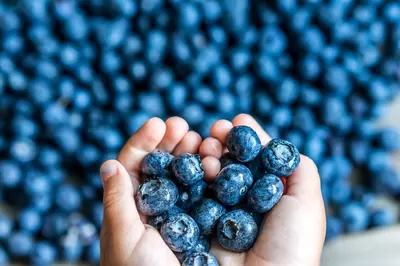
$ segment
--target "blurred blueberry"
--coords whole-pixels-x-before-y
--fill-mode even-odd
[[[280,69],[276,62],[270,55],[263,53],[257,57],[256,66],[257,64],[256,69],[258,74],[261,79],[266,81],[269,82],[274,82],[280,80],[282,74]]]
[[[76,232],[75,233],[69,234],[61,239],[60,242],[60,258],[65,261],[70,263],[77,262],[81,259],[83,251],[83,247],[82,244],[79,239]]]
[[[260,40],[259,44],[261,49],[266,52],[271,54],[273,56],[278,56],[283,53],[286,48],[287,42],[286,37],[284,33],[278,26],[273,24],[269,24],[262,28],[260,34]]]
[[[227,92],[223,92],[218,95],[216,103],[217,111],[221,113],[222,114],[230,114],[230,115],[234,114],[237,106],[237,100],[235,96],[231,93]]]
[[[302,59],[299,63],[299,73],[305,80],[309,80],[313,81],[313,80],[317,79],[322,69],[321,68],[321,64],[317,57],[315,55],[309,54],[303,58]]]
[[[55,103],[50,103],[43,111],[42,115],[42,119],[45,125],[48,126],[58,126],[66,122],[68,114],[64,106],[57,102],[53,102]]]
[[[294,110],[293,123],[294,127],[301,130],[301,131],[305,133],[309,133],[315,129],[316,125],[316,119],[312,110],[312,109],[305,107],[300,107]]]
[[[310,26],[305,29],[300,38],[299,43],[300,41],[300,46],[305,50],[309,52],[318,53],[320,53],[324,47],[326,43],[326,39],[323,32],[318,28],[314,26]]]
[[[58,146],[63,152],[67,154],[71,154],[77,151],[81,143],[80,134],[79,136],[78,131],[72,128],[68,127],[62,127],[57,129],[53,136],[54,140]]]
[[[269,117],[272,115],[273,111],[274,104],[271,98],[267,93],[263,92],[257,92],[255,99],[255,106],[254,106],[256,114],[262,117],[263,118]]]
[[[22,139],[17,139],[13,141],[10,145],[10,156],[15,160],[18,162],[22,163],[26,163],[30,162],[34,160],[37,154],[37,148],[35,142],[32,141],[28,139],[24,139],[20,138]]]
[[[286,139],[290,142],[294,144],[297,148],[297,149],[301,150],[303,145],[305,136],[304,135],[301,131],[295,129],[288,131],[286,134]]]
[[[187,103],[181,113],[181,115],[189,124],[193,126],[201,124],[203,122],[205,114],[204,108],[200,105],[196,103]]]
[[[335,93],[335,95],[341,96],[345,96],[349,94],[352,89],[352,87],[351,80],[348,74],[343,67],[334,65],[331,65],[327,70],[324,76],[324,82],[325,86]]]
[[[189,3],[191,2],[185,3],[185,2],[180,5],[179,6],[179,11],[178,16],[179,26],[183,29],[189,30],[193,30],[198,27],[198,26],[201,22],[202,19],[201,14],[198,7],[195,3]]]
[[[208,34],[210,39],[216,46],[220,46],[223,47],[226,45],[228,37],[227,36],[227,32],[226,34],[225,29],[216,25],[212,25],[208,30]]]
[[[150,77],[150,84],[151,88],[155,91],[164,91],[169,88],[172,84],[174,80],[174,73],[168,68],[159,68],[154,71]]]
[[[152,30],[148,32],[146,41],[147,49],[145,49],[145,57],[150,64],[157,64],[161,62],[165,55],[165,52],[167,45],[168,38],[164,32],[160,30]],[[148,0],[147,0],[143,2],[150,1]]]
[[[60,166],[62,160],[62,156],[60,152],[60,151],[53,147],[49,146],[42,146],[39,151],[39,153],[37,157],[37,160],[40,165],[45,168],[55,168]]]
[[[77,187],[70,185],[61,185],[56,191],[55,198],[55,202],[59,209],[64,211],[67,212],[77,211],[81,207],[82,197]]]
[[[33,169],[29,169],[26,173],[25,179],[24,179],[23,183],[23,187],[26,194],[32,196],[42,196],[50,193],[52,189],[52,186],[51,181],[46,174],[46,173],[38,171]]]
[[[217,103],[220,104],[218,101],[220,101],[223,96],[217,97],[214,90],[210,87],[206,86],[201,86],[198,88],[194,89],[193,96],[196,101],[200,103],[206,107],[212,107],[216,105]]]
[[[368,141],[358,140],[355,139],[350,142],[349,149],[350,158],[352,159],[355,164],[361,165],[366,163],[368,159],[369,155],[370,147],[371,149],[370,144]]]
[[[0,183],[1,187],[7,188],[11,188],[15,187],[21,182],[22,178],[22,172],[20,166],[14,161],[7,160],[3,160],[1,161],[0,162]]]
[[[33,248],[30,260],[31,260],[32,265],[45,266],[49,265],[53,265],[57,257],[57,251],[56,247],[52,244],[51,243],[42,241],[42,242],[35,243],[34,247]]]
[[[227,90],[231,85],[232,81],[232,75],[229,69],[224,65],[218,65],[213,71],[213,77],[212,75],[213,85],[214,85],[216,89],[223,91]]]
[[[86,252],[85,252],[87,260],[91,263],[97,264],[100,260],[100,241],[99,239],[95,239],[86,249]]]
[[[133,98],[131,93],[127,92],[128,93],[121,93],[116,96],[115,97],[113,100],[113,107],[117,112],[121,114],[125,114],[131,112],[134,106],[134,98]]]
[[[340,210],[340,216],[343,221],[345,230],[348,232],[358,232],[363,231],[368,227],[370,220],[369,214],[368,213],[366,209],[361,203],[352,201],[343,206]]]
[[[336,180],[336,178],[334,175],[334,180],[331,186],[331,200],[334,204],[341,205],[348,202],[350,200],[351,196],[351,187],[349,183],[347,181],[343,180]]]
[[[275,97],[278,102],[282,104],[291,104],[296,101],[297,98],[299,94],[299,88],[295,80],[294,80],[290,78],[285,78],[280,84],[274,91]]]
[[[285,128],[291,125],[292,123],[292,112],[289,106],[284,105],[280,105],[275,108],[271,115],[272,117],[272,123],[278,127]]]
[[[122,64],[122,60],[119,55],[114,52],[110,51],[103,53],[100,58],[100,66],[102,71],[107,74],[111,74],[116,72],[120,69]]]
[[[64,214],[56,212],[54,212],[44,217],[42,231],[43,236],[50,239],[54,239],[58,238],[63,235],[67,231],[68,227],[68,223],[67,216]]]
[[[390,128],[386,128],[378,132],[378,133],[377,137],[376,135],[378,145],[383,149],[389,151],[395,151],[399,149],[400,147],[400,134],[394,129]]]
[[[302,85],[300,89],[299,101],[302,103],[312,106],[316,106],[320,104],[322,99],[322,95],[320,91],[316,88],[309,85]]]
[[[42,225],[42,220],[41,213],[36,210],[32,208],[28,208],[21,210],[19,213],[18,220],[19,228],[23,231],[34,234],[40,230]]]
[[[0,246],[0,266],[5,266],[9,264],[9,260],[8,255],[6,252],[3,248],[3,247]]]
[[[10,256],[16,259],[19,258],[28,257],[34,247],[33,237],[29,234],[24,232],[19,231],[21,232],[13,232],[7,240],[7,244],[8,252]]]
[[[24,40],[19,34],[13,33],[15,34],[10,34],[6,36],[5,37],[2,41],[2,47],[3,51],[5,51],[11,54],[16,54],[22,52],[24,44]]]
[[[400,17],[400,4],[397,2],[386,2],[385,7],[384,5],[383,13],[384,17],[387,21],[395,23],[398,22],[398,18]]]
[[[203,1],[200,1],[201,6],[202,10],[202,15],[207,23],[213,23],[219,19],[222,15],[223,13],[223,9],[221,5],[221,2],[216,0],[207,0]]]
[[[326,240],[332,240],[338,237],[342,234],[344,233],[344,225],[342,220],[338,217],[329,215],[330,216],[327,216]]]
[[[300,32],[304,31],[307,26],[308,26],[310,22],[312,17],[312,13],[311,10],[306,7],[304,8],[296,8],[291,14],[288,18],[289,20],[289,24],[291,29],[296,32]]]
[[[42,213],[46,213],[47,212],[52,208],[53,202],[53,198],[52,196],[48,194],[43,194],[45,195],[34,195],[28,200],[30,201],[29,206],[33,209],[38,211]]]
[[[371,150],[368,157],[368,161],[367,163],[370,170],[375,173],[378,173],[392,166],[392,160],[391,155],[387,152],[383,150],[377,149],[373,150]]]
[[[4,241],[4,240],[8,239],[10,235],[12,232],[14,224],[12,223],[14,223],[10,216],[6,215],[5,213],[1,213],[0,216],[0,240]]]
[[[246,70],[251,61],[252,60],[250,51],[245,49],[235,49],[234,51],[233,49],[230,59],[230,64],[234,71],[235,70],[237,72],[242,72]]]
[[[26,90],[28,85],[27,77],[21,72],[17,71],[12,71],[8,76],[8,84],[11,90],[12,90],[18,93],[18,92],[22,92]]]
[[[158,116],[162,116],[165,112],[164,102],[163,101],[160,94],[151,92],[144,92],[138,95],[138,101],[140,109],[147,113],[151,115]]]
[[[130,135],[137,131],[147,120],[151,118],[151,115],[148,114],[142,111],[139,111],[127,116],[126,120],[125,129],[125,130],[128,135]]]
[[[372,226],[378,226],[376,227],[383,226],[389,226],[395,224],[398,220],[398,216],[396,210],[393,208],[388,207],[384,208],[381,208],[371,213],[371,220]]]
[[[326,151],[326,145],[322,138],[319,137],[314,135],[311,135],[305,139],[303,149],[303,153],[311,158],[314,162],[318,164],[323,158],[324,155]]]

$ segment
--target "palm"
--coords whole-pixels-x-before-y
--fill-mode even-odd
[[[129,140],[120,152],[117,163],[121,178],[115,188],[105,189],[104,203],[105,211],[103,226],[101,234],[101,262],[102,266],[111,265],[119,266],[138,265],[180,265],[174,254],[164,242],[159,233],[150,226],[146,225],[147,217],[139,214],[132,196],[137,189],[140,182],[140,162],[147,153],[157,149],[167,151],[177,155],[184,153],[200,153],[207,181],[212,181],[220,169],[219,159],[225,149],[224,144],[226,136],[232,126],[244,124],[254,127],[264,144],[269,141],[269,137],[261,128],[254,119],[246,115],[239,115],[231,122],[221,120],[214,124],[211,130],[211,137],[202,142],[200,136],[196,133],[188,130],[188,125],[184,120],[175,117],[170,119],[165,123],[158,119],[151,119],[136,133]],[[284,265],[285,260],[291,265],[293,256],[296,262],[305,262],[300,265],[315,265],[303,258],[315,245],[317,251],[322,247],[323,232],[319,232],[315,237],[310,237],[323,222],[324,216],[316,213],[324,213],[320,191],[317,185],[304,187],[305,179],[316,177],[301,173],[311,166],[306,162],[289,181],[287,193],[273,210],[269,213],[260,229],[260,233],[257,241],[253,248],[247,253],[235,253],[222,249],[215,240],[212,244],[211,251],[217,258],[221,266],[252,265]],[[303,189],[314,191],[315,197],[310,202],[297,194]],[[305,238],[304,251],[299,249],[299,242]]]

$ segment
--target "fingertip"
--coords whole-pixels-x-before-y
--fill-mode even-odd
[[[213,182],[216,178],[216,177],[220,170],[221,166],[219,159],[216,158],[211,156],[209,156],[202,159],[202,163],[204,171],[204,178],[206,182]]]
[[[175,116],[168,118],[165,123],[166,127],[166,130],[163,138],[158,146],[158,149],[163,151],[172,152],[176,147],[188,131],[189,130],[189,126],[187,122],[182,118]]]
[[[226,138],[230,130],[232,129],[233,125],[230,121],[223,119],[216,122],[212,125],[210,130],[211,136],[217,139],[223,144],[227,143],[226,142]]]
[[[182,139],[173,152],[174,155],[177,156],[181,155],[184,153],[189,153],[194,154],[198,153],[199,149],[200,146],[202,142],[202,138],[201,137],[197,132],[193,131],[190,131],[186,133],[186,134]]]
[[[205,139],[200,146],[200,154],[201,158],[204,158],[208,156],[212,156],[219,159],[221,157],[223,149],[221,142],[217,139],[212,137],[209,137]]]

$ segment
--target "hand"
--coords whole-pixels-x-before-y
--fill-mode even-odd
[[[286,187],[286,193],[272,210],[265,217],[255,244],[247,253],[235,253],[224,250],[215,242],[210,253],[215,254],[221,266],[319,266],[325,235],[325,211],[320,186],[320,180],[317,169],[313,161],[306,156],[302,156],[299,166],[291,177],[287,178]],[[208,181],[212,181],[220,169],[219,157],[226,151],[225,144],[226,137],[233,126],[246,125],[254,129],[257,133],[263,145],[267,144],[271,139],[253,117],[245,114],[237,115],[231,122],[224,120],[220,120],[211,127],[211,137],[204,140],[200,148],[200,152]]]
[[[202,138],[196,133],[188,130],[189,126],[182,118],[173,117],[164,122],[157,118],[150,119],[130,138],[122,149],[117,160],[109,160],[102,165],[100,171],[102,178],[104,193],[103,203],[104,207],[104,216],[100,239],[101,245],[101,266],[156,266],[160,265],[179,266],[180,264],[173,253],[164,242],[160,235],[153,227],[146,225],[147,217],[139,214],[135,204],[134,196],[140,183],[140,168],[143,157],[148,153],[156,149],[169,152],[177,156],[183,153],[198,153]]]
[[[205,172],[205,180],[212,181],[221,168],[218,158],[223,154],[226,135],[233,125],[247,125],[256,130],[263,144],[269,142],[269,137],[252,117],[247,115],[238,115],[232,122],[221,120],[215,123],[211,129],[211,136],[202,143],[199,135],[193,131],[188,132],[188,124],[183,120],[176,117],[168,119],[166,123],[156,118],[150,119],[126,144],[118,157],[118,161],[111,160],[104,163],[101,169],[104,191],[104,218],[101,236],[101,266],[150,265],[179,265],[178,261],[156,230],[145,224],[148,217],[138,214],[133,196],[139,185],[139,173],[141,160],[149,152],[158,149],[170,152],[177,155],[187,152],[192,153],[200,153]],[[254,247],[248,253],[233,253],[222,249],[218,244],[214,242],[211,251],[217,258],[221,266],[232,265],[282,266],[287,265],[318,265],[323,243],[325,231],[325,214],[319,184],[319,178],[315,166],[310,159],[303,157],[301,163],[295,174],[288,179],[287,188],[287,193],[267,216],[260,231],[260,235]]]

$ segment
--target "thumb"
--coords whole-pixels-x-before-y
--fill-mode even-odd
[[[123,257],[130,253],[140,239],[145,230],[143,223],[141,222],[139,214],[136,208],[134,197],[134,189],[130,177],[128,173],[121,163],[115,160],[111,160],[104,162],[100,169],[104,193],[103,198],[104,213],[101,237],[106,239],[102,239],[102,244],[104,243],[107,247],[102,246],[102,249],[107,250],[113,249]]]

